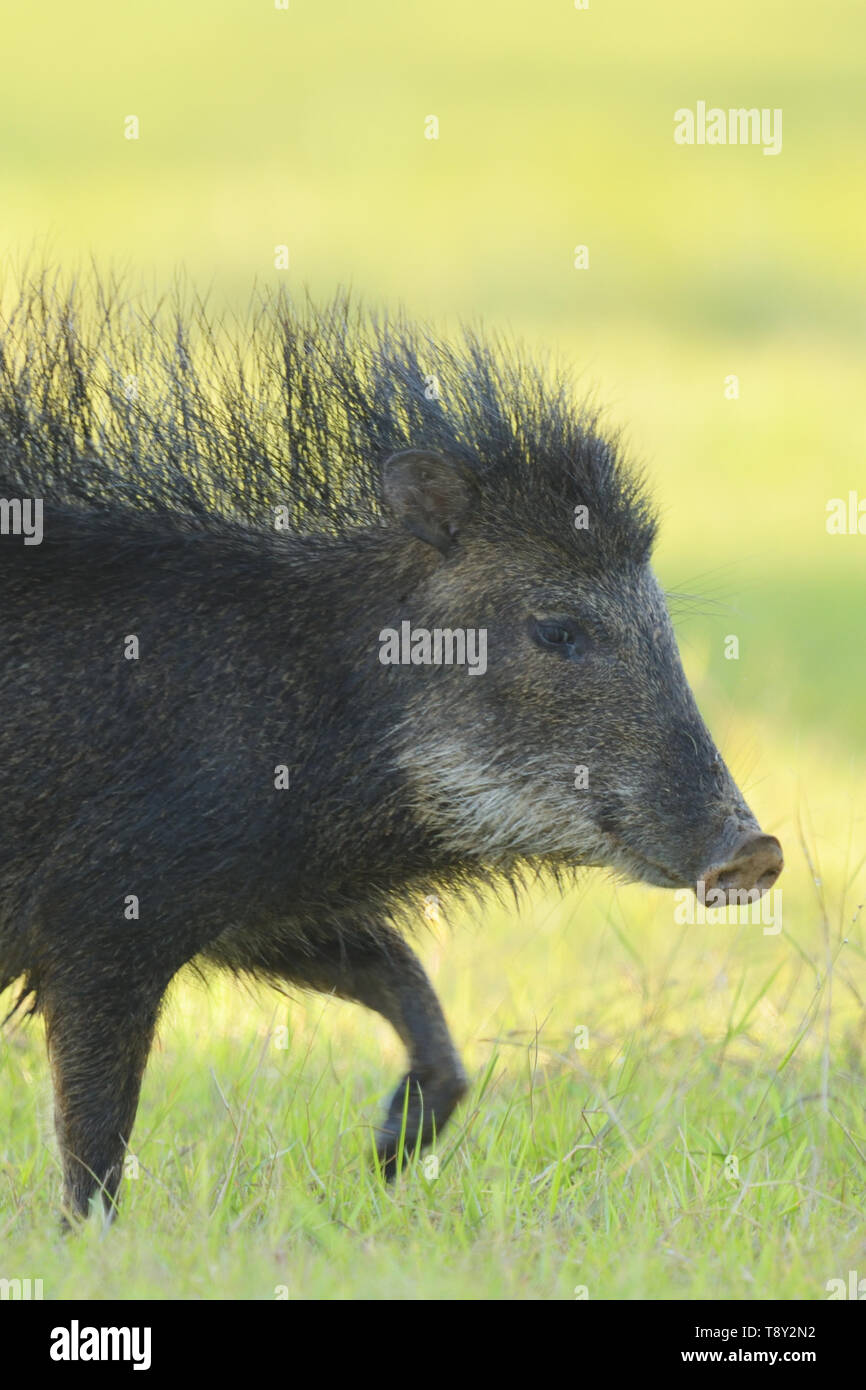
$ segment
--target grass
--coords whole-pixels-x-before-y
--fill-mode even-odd
[[[4,1276],[42,1278],[46,1298],[496,1298],[591,1299],[822,1299],[827,1281],[865,1266],[866,1135],[863,1122],[864,963],[863,864],[830,847],[844,843],[844,809],[838,806],[815,827],[803,806],[776,829],[788,847],[782,931],[766,934],[759,924],[678,925],[670,895],[590,878],[564,897],[537,889],[519,912],[494,901],[459,916],[454,928],[419,921],[419,943],[474,1079],[471,1094],[433,1149],[439,1173],[411,1162],[395,1185],[384,1186],[371,1160],[371,1129],[403,1066],[399,1045],[384,1021],[336,1000],[253,991],[229,981],[185,981],[172,993],[146,1080],[133,1146],[139,1172],[124,1181],[122,1217],[106,1236],[96,1218],[76,1241],[57,1233],[58,1172],[50,1125],[50,1094],[39,1023],[14,1030],[0,1054],[1,1234]],[[804,845],[797,845],[797,818],[806,820]]]

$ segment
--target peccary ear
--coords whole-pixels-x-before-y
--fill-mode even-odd
[[[383,466],[383,491],[386,504],[400,524],[413,535],[433,546],[444,555],[450,553],[464,520],[470,512],[476,485],[469,469],[452,459],[434,452],[411,449],[396,453],[388,458]]]

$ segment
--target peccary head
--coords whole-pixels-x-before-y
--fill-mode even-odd
[[[656,525],[640,480],[617,460],[616,448],[591,429],[575,434],[568,450],[521,462],[514,456],[487,468],[430,450],[402,450],[385,463],[382,491],[392,517],[411,536],[421,574],[400,611],[414,629],[486,630],[486,668],[439,667],[407,674],[415,681],[402,757],[421,816],[454,854],[502,864],[520,857],[563,863],[607,866],[627,877],[662,886],[762,893],[774,883],[783,866],[779,842],[759,829],[700,716],[684,673],[664,597],[649,563]]]

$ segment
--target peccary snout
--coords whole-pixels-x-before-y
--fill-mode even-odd
[[[741,828],[733,844],[719,847],[711,858],[709,867],[700,875],[697,886],[699,895],[703,884],[703,895],[720,892],[726,894],[757,891],[759,897],[774,885],[781,872],[784,862],[780,842],[773,836],[762,833],[756,828],[748,828],[743,832]]]

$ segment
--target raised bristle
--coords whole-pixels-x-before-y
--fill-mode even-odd
[[[584,547],[602,547],[605,560],[644,558],[652,544],[656,525],[641,477],[624,462],[617,437],[601,430],[598,413],[581,402],[568,376],[533,358],[515,344],[467,329],[448,342],[400,314],[380,317],[341,295],[324,307],[293,302],[284,291],[259,292],[242,320],[213,317],[206,302],[181,288],[154,307],[125,295],[114,281],[62,288],[44,274],[26,283],[0,326],[0,482],[7,494],[17,491],[80,506],[153,512],[182,511],[207,528],[230,520],[273,527],[273,507],[285,507],[293,530],[342,534],[381,519],[380,468],[388,454],[409,447],[434,449],[462,460],[476,471],[483,500],[562,537],[563,519],[579,503],[586,504],[596,521]]]

